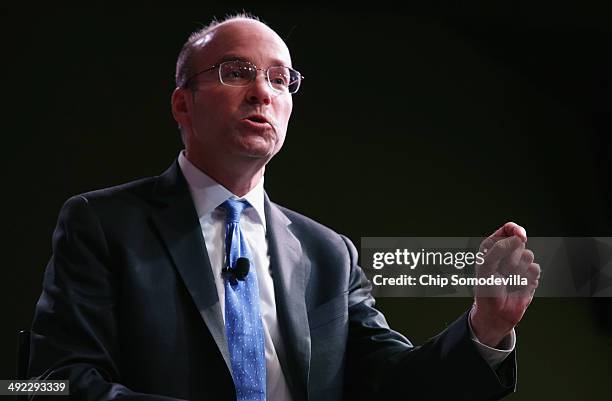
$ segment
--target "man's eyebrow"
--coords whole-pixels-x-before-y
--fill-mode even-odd
[[[215,65],[219,65],[221,63],[228,61],[242,61],[249,62],[253,64],[255,64],[254,62],[243,56],[241,56],[234,54],[227,54],[220,58],[215,64]],[[288,65],[282,62],[282,61],[278,59],[274,59],[272,65],[282,66],[286,66]],[[264,67],[258,66],[259,68],[263,68]]]
[[[226,55],[225,55],[215,63],[216,65],[227,61],[244,61],[249,62],[251,61],[242,56],[240,56],[232,54],[228,54]]]

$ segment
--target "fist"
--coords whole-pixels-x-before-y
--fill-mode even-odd
[[[485,344],[494,347],[502,341],[522,318],[533,297],[540,275],[540,266],[534,262],[534,253],[526,248],[527,238],[526,230],[517,224],[510,222],[505,224],[482,242],[479,250],[485,254],[483,263],[476,266],[476,276],[487,278],[492,276],[507,284],[482,287],[477,285],[475,292],[474,304],[470,316],[471,326],[478,339]]]

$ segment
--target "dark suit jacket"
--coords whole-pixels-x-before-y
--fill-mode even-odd
[[[45,272],[42,296],[37,304],[32,330],[30,375],[45,379],[70,379],[71,399],[88,400],[235,400],[224,326],[213,276],[194,205],[182,173],[176,162],[163,175],[73,197],[63,206],[53,238],[53,255]],[[389,328],[383,315],[374,308],[371,287],[357,263],[357,252],[349,240],[308,218],[270,202],[266,196],[265,208],[271,265],[280,330],[286,353],[278,356],[295,400],[387,399],[403,393],[406,400],[482,400],[498,398],[514,390],[515,366],[513,354],[496,374],[479,355],[469,337],[466,314],[422,347],[414,347],[407,339]]]

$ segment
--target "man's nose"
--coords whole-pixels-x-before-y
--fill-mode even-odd
[[[261,75],[259,70],[255,79],[249,86],[246,94],[247,100],[251,103],[261,103],[266,105],[270,104],[274,95],[273,90],[268,83],[265,72],[261,71]]]

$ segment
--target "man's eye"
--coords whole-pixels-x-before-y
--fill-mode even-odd
[[[272,83],[278,85],[287,86],[289,82],[289,80],[287,76],[282,75],[278,75],[273,77],[272,78]]]
[[[224,79],[235,80],[248,79],[250,76],[250,70],[247,68],[238,68],[234,69],[231,69],[225,72],[224,75]]]

